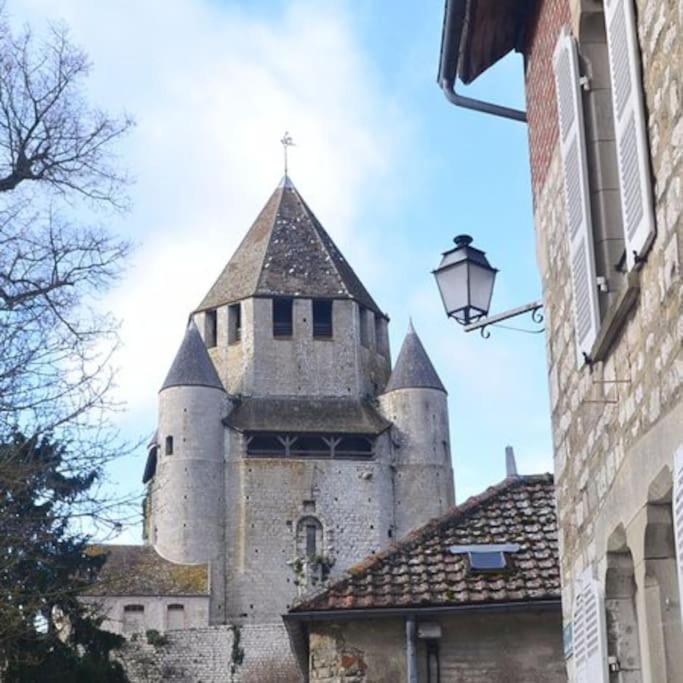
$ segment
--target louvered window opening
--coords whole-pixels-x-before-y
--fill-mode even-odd
[[[293,299],[289,298],[278,298],[273,300],[273,335],[276,337],[291,337],[293,333]]]
[[[316,338],[331,338],[333,334],[332,312],[333,302],[330,300],[313,300],[312,304],[313,322],[313,336]]]
[[[247,435],[247,455],[253,457],[344,459],[365,460],[373,458],[375,441],[374,437],[367,435],[322,435],[254,432]]]

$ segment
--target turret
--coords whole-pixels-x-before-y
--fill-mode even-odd
[[[226,394],[196,326],[191,322],[159,394],[159,413],[156,470],[152,485],[152,504],[153,524],[151,541],[159,554],[172,561],[182,563],[199,563],[216,560],[222,553],[224,501],[224,427],[222,421],[226,411]]]
[[[385,417],[393,423],[391,435],[395,469],[395,519],[397,536],[401,536],[416,526],[446,511],[454,502],[453,478],[451,465],[447,392],[411,323],[390,378],[380,401],[380,408]]]

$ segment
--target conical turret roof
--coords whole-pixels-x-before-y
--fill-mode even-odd
[[[175,386],[182,386],[197,385],[224,389],[200,334],[194,322],[190,322],[187,329],[183,340],[164,382],[160,390]]]
[[[384,393],[399,389],[410,388],[431,388],[447,392],[437,373],[422,343],[414,329],[411,321],[397,360]]]
[[[351,267],[301,196],[289,177],[285,176],[270,198],[223,271],[196,310],[205,310],[253,296],[291,296],[353,299],[378,313],[382,313]]]

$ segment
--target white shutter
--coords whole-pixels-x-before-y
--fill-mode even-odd
[[[633,0],[606,0],[606,26],[611,78],[621,205],[628,265],[629,269],[635,265],[637,255],[641,255],[649,247],[655,232],[647,130],[643,101],[637,27]]]
[[[592,576],[588,569],[575,585],[575,591],[573,617],[573,648],[575,667],[575,679],[577,683],[609,683],[604,595],[600,585]]]
[[[683,444],[674,455],[673,470],[673,479],[674,483],[673,492],[673,515],[676,546],[676,558],[678,572],[679,601],[681,612],[681,616],[683,619]]]
[[[562,32],[555,50],[554,63],[559,116],[561,149],[564,171],[566,218],[568,232],[578,366],[583,365],[598,334],[600,321],[593,243],[593,233],[590,208],[585,132],[581,94],[580,77],[576,44],[567,27]]]

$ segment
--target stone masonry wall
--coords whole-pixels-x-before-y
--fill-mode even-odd
[[[529,101],[538,261],[543,283],[546,320],[546,337],[559,519],[565,620],[569,622],[572,602],[572,581],[585,566],[594,563],[603,578],[609,537],[621,523],[626,529],[647,502],[657,473],[670,468],[676,443],[683,442],[682,398],[683,394],[683,290],[680,272],[680,254],[683,247],[683,117],[681,109],[683,77],[676,66],[682,63],[683,4],[668,0],[636,0],[655,199],[657,236],[640,274],[639,298],[616,338],[604,362],[577,370],[561,162],[557,137],[547,166],[539,126],[531,115],[535,102]],[[528,64],[529,96],[534,98],[538,82],[553,84],[552,60],[544,59],[540,65]],[[556,43],[559,23],[549,22],[542,37],[544,54]],[[643,537],[631,541],[636,569],[643,558]],[[572,0],[571,14],[573,33],[578,36],[580,2]],[[557,3],[549,0],[541,4],[550,13]],[[643,653],[643,668],[647,670],[647,653]],[[645,585],[638,585],[641,596]]]
[[[125,645],[119,656],[132,683],[293,683],[301,680],[301,676],[291,651],[288,636],[282,623],[238,627],[230,626],[219,626],[168,632],[162,635],[152,632],[138,634]]]
[[[563,661],[559,610],[534,613],[531,609],[526,613],[498,613],[478,614],[471,612],[465,614],[424,619],[442,629],[438,641],[441,681],[471,683],[559,683],[566,680]],[[388,618],[337,622],[315,622],[310,625],[310,683],[363,683],[406,680],[405,620]],[[418,681],[428,681],[426,641],[418,638],[417,647]]]

